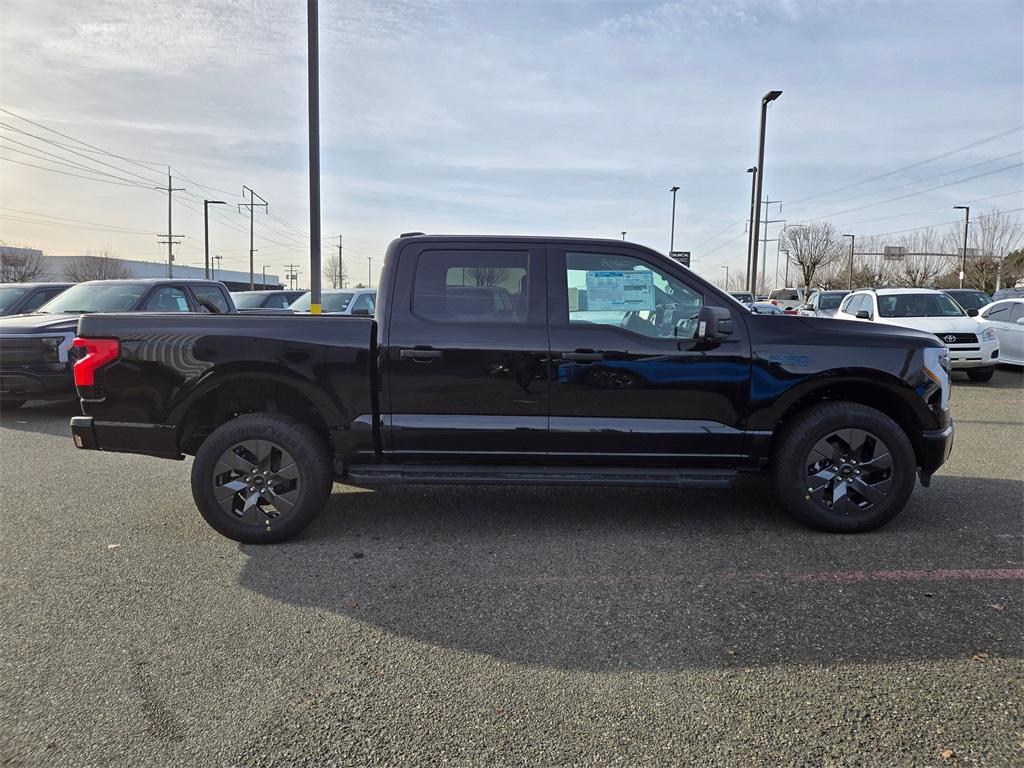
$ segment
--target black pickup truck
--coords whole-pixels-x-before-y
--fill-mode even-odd
[[[71,347],[80,315],[100,312],[178,312],[223,313],[235,311],[230,294],[222,283],[204,280],[149,278],[87,281],[57,290],[55,297],[30,313],[17,316],[0,318],[0,410],[14,410],[30,400],[72,400],[76,395],[71,366]]]
[[[724,486],[739,472],[769,470],[779,502],[797,518],[821,530],[859,532],[881,526],[904,508],[918,476],[926,486],[952,446],[947,350],[937,338],[923,332],[839,320],[756,315],[682,266],[645,247],[620,241],[529,237],[413,236],[394,240],[387,250],[375,317],[87,314],[79,320],[75,376],[84,416],[72,418],[72,435],[79,448],[139,453],[177,459],[193,454],[192,492],[200,513],[221,534],[250,544],[282,541],[304,529],[325,505],[335,478],[358,486],[397,483]]]

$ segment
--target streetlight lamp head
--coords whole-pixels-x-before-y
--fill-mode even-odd
[[[672,186],[670,189],[671,192],[676,192],[681,188],[678,186]]]
[[[953,206],[954,209],[969,210],[969,206],[957,205]]]
[[[755,166],[753,167],[748,168],[746,172],[751,173],[756,173],[757,171],[757,167]]]
[[[782,90],[772,90],[765,94],[762,99],[763,102],[766,103],[772,102],[782,95]]]

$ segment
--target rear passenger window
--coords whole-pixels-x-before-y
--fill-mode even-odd
[[[144,311],[167,312],[191,312],[187,297],[183,290],[175,287],[166,286],[157,289],[146,302]]]
[[[525,323],[528,310],[528,253],[524,251],[489,251],[431,250],[420,253],[415,274],[412,302],[412,312],[419,317],[433,321]]]
[[[194,294],[199,300],[200,312],[211,312],[206,304],[214,305],[219,313],[224,313],[229,312],[229,307],[225,298],[220,290],[213,286],[193,285],[191,288]]]

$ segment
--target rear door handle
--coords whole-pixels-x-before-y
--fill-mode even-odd
[[[577,350],[573,352],[567,352],[562,354],[562,359],[572,361],[599,361],[604,359],[604,353],[591,350]]]
[[[427,362],[433,359],[437,359],[442,357],[442,351],[428,348],[417,348],[413,349],[401,349],[398,356],[402,359],[411,359],[418,362]]]

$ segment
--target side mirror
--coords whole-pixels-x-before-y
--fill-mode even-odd
[[[967,309],[967,315],[971,317],[977,317],[979,313],[977,309],[975,308],[969,308],[971,309]]]
[[[733,323],[732,316],[729,310],[722,307],[702,306],[698,315],[698,328],[697,337],[704,339],[720,339],[733,335]]]
[[[1016,319],[1016,324],[1024,326],[1024,317],[1023,317]]]
[[[858,319],[870,320],[871,318],[870,313],[866,310],[860,310],[856,313],[855,317]]]

